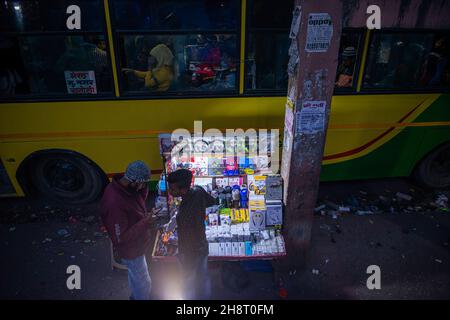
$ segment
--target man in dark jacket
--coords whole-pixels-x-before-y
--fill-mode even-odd
[[[203,188],[196,186],[191,188],[192,174],[189,170],[181,169],[168,174],[169,191],[173,197],[182,197],[182,201],[176,218],[177,224],[179,259],[182,267],[183,277],[185,281],[185,299],[208,299],[210,295],[210,282],[208,274],[208,256],[209,252],[205,232],[205,212],[206,208],[214,205],[216,201]]]
[[[106,188],[102,199],[100,208],[102,221],[107,230],[111,240],[123,263],[127,266],[128,272],[128,279],[131,292],[131,299],[140,300],[150,299],[151,281],[145,257],[145,253],[149,248],[151,244],[151,229],[155,224],[156,218],[147,212],[145,201],[148,195],[147,183],[150,178],[150,170],[143,161],[135,161],[129,164],[124,175],[115,175],[111,182]]]

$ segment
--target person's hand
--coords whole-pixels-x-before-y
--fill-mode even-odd
[[[157,216],[150,214],[148,216],[144,218],[146,222],[146,223],[149,227],[153,226],[157,222],[158,218]]]
[[[122,68],[122,72],[127,75],[131,73],[134,73],[134,70],[129,68]]]

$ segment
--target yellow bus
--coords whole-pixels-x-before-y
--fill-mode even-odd
[[[109,178],[122,171],[131,160],[142,159],[151,166],[153,180],[157,180],[162,170],[157,134],[171,132],[177,128],[193,129],[195,119],[203,121],[203,128],[278,128],[282,132],[286,99],[289,32],[293,1],[247,0],[70,0],[4,0],[0,5],[0,195],[7,196],[37,193],[73,203],[88,202],[98,198]],[[406,30],[384,29],[373,32],[363,29],[343,29],[335,91],[333,98],[321,178],[325,181],[414,175],[422,184],[432,187],[450,186],[450,115],[449,30],[412,29]],[[74,19],[66,9],[73,4],[79,8],[80,29],[69,30],[69,20]]]

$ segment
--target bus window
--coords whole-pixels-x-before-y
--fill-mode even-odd
[[[247,60],[246,81],[246,88],[248,91],[253,90],[270,90],[287,91],[288,75],[287,70],[289,42],[288,31],[283,32],[254,32],[249,34],[249,44]],[[270,46],[266,45],[270,42]]]
[[[137,30],[145,29],[148,30],[236,30],[239,19],[239,1],[235,0],[210,0],[206,1],[190,0],[170,0],[166,1],[132,0],[113,0],[113,7],[115,24],[118,29]]]
[[[336,79],[335,86],[337,90],[343,90],[354,89],[356,84],[357,73],[356,67],[361,38],[361,32],[351,31],[343,31],[341,36],[338,65],[336,75]]]
[[[288,35],[292,16],[293,1],[287,1],[277,2],[266,0],[256,0],[252,1],[248,1],[247,16],[247,23],[248,27],[247,34],[246,66],[245,79],[245,88],[246,92],[269,91],[285,92],[287,88],[288,78],[287,70],[288,56],[288,51],[290,43]]]
[[[82,24],[81,26],[83,31],[102,31],[103,19],[102,7],[100,0],[13,0],[0,1],[0,29],[2,32],[53,31],[67,31],[66,21],[68,17],[66,10],[71,5],[75,5],[79,6],[81,10]]]
[[[289,29],[292,18],[292,11],[294,7],[294,1],[279,1],[279,2],[268,0],[248,0],[247,17],[249,27],[254,28]]]
[[[442,88],[449,89],[449,81],[450,77],[449,68],[449,33],[434,33],[430,32],[414,33],[387,32],[374,34],[370,48],[363,86],[368,89],[411,90],[437,89]]]
[[[105,47],[106,43],[103,36],[64,36],[32,35],[34,36],[0,37],[0,56],[4,57],[0,61],[0,97],[5,98],[25,96],[58,96],[67,95],[76,96],[112,92],[111,76],[107,54]]]
[[[95,95],[112,94],[113,87],[111,67],[105,33],[105,27],[102,0],[45,0],[13,1],[7,0],[0,3],[0,27],[2,31],[0,37],[0,98],[4,99],[19,98],[32,98],[85,97]],[[81,8],[81,30],[67,30],[66,21],[69,15],[66,13],[67,7],[74,4]]]
[[[436,33],[433,40],[433,44],[425,58],[423,63],[422,63],[419,75],[419,86],[423,88],[437,88],[450,89],[450,65],[449,61],[450,57],[450,33]]]
[[[238,53],[236,44],[237,39],[235,34],[200,34],[166,35],[121,35],[122,53],[122,89],[130,93],[142,93],[147,94],[170,93],[178,94],[189,92],[194,92],[198,93],[236,90],[237,82]]]
[[[215,0],[207,1],[185,0],[169,1],[115,0],[112,2],[115,20],[113,24],[119,40],[120,76],[121,90],[130,95],[156,95],[208,94],[221,92],[228,93],[237,91],[237,77],[239,65],[238,38],[237,24],[239,20],[239,0]]]

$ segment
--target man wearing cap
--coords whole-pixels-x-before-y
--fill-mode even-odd
[[[354,47],[346,47],[341,54],[342,61],[337,70],[337,76],[336,87],[351,87],[352,85],[353,75],[356,55],[356,51]]]
[[[102,198],[100,208],[102,221],[108,232],[109,236],[123,263],[127,266],[128,272],[128,280],[131,291],[131,299],[140,300],[145,300],[150,299],[151,281],[145,257],[145,253],[149,248],[151,244],[151,229],[155,227],[156,217],[148,213],[146,207],[146,201],[148,194],[148,190],[147,183],[150,179],[150,170],[143,161],[135,161],[129,164],[124,175],[117,175],[113,177],[112,181],[106,188]]]

